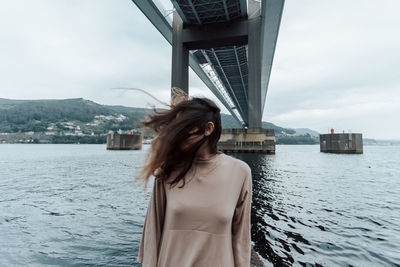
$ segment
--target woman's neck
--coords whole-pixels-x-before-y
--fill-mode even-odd
[[[214,155],[210,152],[209,144],[208,146],[208,141],[204,143],[203,143],[201,147],[199,149],[196,154],[196,158],[203,159],[205,160],[208,159]]]

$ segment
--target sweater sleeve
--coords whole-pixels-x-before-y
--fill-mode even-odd
[[[248,168],[246,177],[243,184],[237,204],[234,213],[232,225],[232,244],[235,267],[250,267],[251,247],[251,221],[250,221],[252,197],[252,177],[251,170],[252,169]]]
[[[143,267],[156,267],[157,264],[163,228],[166,205],[166,200],[165,189],[162,181],[154,180],[153,188],[151,197],[149,202],[145,219],[143,227],[141,239],[137,258],[137,262],[141,262]]]

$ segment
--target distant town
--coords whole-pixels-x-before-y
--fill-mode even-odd
[[[98,127],[108,121],[122,122],[128,119],[128,117],[122,114],[118,114],[114,115],[95,115],[93,121],[87,123],[76,121],[67,121],[55,123],[51,122],[45,131],[39,132],[30,131],[26,132],[8,133],[0,133],[0,143],[60,143],[63,141],[69,144],[68,140],[71,140],[72,142],[82,140],[87,142],[84,137],[89,137],[93,143],[105,143],[106,135],[110,133],[127,134],[140,134],[143,129],[133,129],[125,130],[119,129],[116,131],[110,130],[107,132],[103,132],[93,131],[93,127]],[[33,121],[33,123],[40,123],[40,121]],[[144,142],[148,142],[148,139],[144,139]],[[79,138],[70,138],[72,137],[81,137]]]

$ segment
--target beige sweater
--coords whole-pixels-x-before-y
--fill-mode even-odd
[[[175,187],[171,188],[164,182],[154,181],[152,195],[148,206],[138,253],[137,261],[142,263],[142,267],[249,267],[251,250],[250,219],[252,192],[252,176],[250,167],[245,162],[220,152],[206,160],[196,159],[192,169],[186,175],[186,185],[182,188]]]

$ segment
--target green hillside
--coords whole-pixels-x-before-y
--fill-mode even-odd
[[[145,118],[146,114],[153,113],[151,109],[129,107],[113,105],[103,105],[81,98],[68,99],[58,100],[54,99],[42,100],[18,100],[4,99],[0,98],[0,133],[19,133],[28,134],[42,133],[48,136],[49,142],[63,142],[70,139],[75,141],[84,136],[103,136],[111,130],[116,131],[120,130],[124,131],[133,129],[137,131],[141,131],[141,127],[138,122],[141,119]],[[284,136],[287,138],[291,138],[291,142],[295,142],[292,135],[296,134],[295,130],[280,127],[268,122],[262,122],[262,126],[267,129],[274,129],[277,137]],[[222,128],[239,128],[240,126],[233,116],[228,114],[221,114]],[[100,142],[105,139],[96,139]]]
[[[124,121],[111,120],[106,121],[97,127],[88,127],[82,126],[88,130],[93,130],[98,133],[102,132],[106,133],[110,130],[117,130],[119,129],[126,130],[139,127],[137,120],[145,116],[146,110],[139,108],[132,108],[120,106],[109,106],[98,104],[92,101],[79,98],[74,99],[56,100],[16,100],[0,99],[0,132],[37,132],[46,131],[51,124],[58,124],[71,121],[76,123],[81,126],[94,121],[96,115],[100,115],[109,116],[121,114],[127,117]],[[64,127],[58,126],[59,130],[64,130]]]

